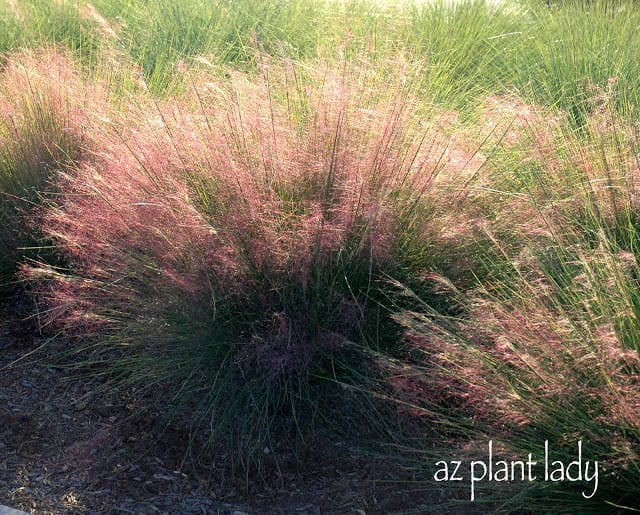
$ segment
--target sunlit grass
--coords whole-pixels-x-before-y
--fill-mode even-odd
[[[171,421],[188,425],[194,450],[212,447],[228,455],[240,471],[262,470],[266,453],[308,445],[317,429],[363,433],[350,422],[358,418],[377,438],[396,443],[425,463],[450,451],[473,457],[492,439],[511,455],[540,454],[549,440],[565,462],[574,458],[578,438],[603,468],[596,498],[581,498],[582,483],[480,485],[483,494],[511,509],[602,512],[615,506],[634,506],[638,498],[638,277],[639,141],[634,119],[638,106],[636,43],[640,17],[630,3],[460,2],[254,2],[156,1],[34,2],[0,2],[0,49],[5,52],[0,75],[0,259],[3,285],[23,279],[38,298],[40,330],[73,339],[72,353],[62,358],[97,380],[96,395],[117,388],[133,393],[139,409],[163,410]],[[406,440],[394,433],[402,420],[415,429]],[[448,450],[437,450],[436,432],[442,435]],[[35,251],[54,246],[56,255]]]
[[[284,413],[300,434],[311,429],[308,422],[323,415],[320,393],[341,383],[373,381],[378,372],[368,352],[396,353],[399,341],[384,290],[386,276],[406,277],[432,266],[438,241],[445,241],[436,213],[444,209],[449,199],[463,200],[468,189],[457,184],[462,178],[471,185],[484,159],[472,140],[446,138],[438,124],[421,124],[433,109],[412,95],[417,74],[400,62],[387,64],[397,72],[392,83],[360,64],[338,72],[318,62],[318,69],[288,63],[261,61],[262,80],[230,70],[226,79],[205,66],[193,74],[191,93],[159,101],[143,90],[122,109],[92,104],[80,121],[88,153],[54,177],[60,192],[36,218],[40,227],[69,265],[66,271],[43,263],[24,267],[22,273],[45,303],[39,317],[46,328],[80,336],[88,364],[102,363],[112,376],[109,388],[161,389],[161,402],[182,415],[189,406],[195,435],[214,445],[238,434],[227,447],[245,468],[252,468]],[[300,414],[317,411],[311,419]]]
[[[396,374],[394,381],[420,415],[445,428],[458,439],[458,453],[470,460],[482,456],[490,439],[503,446],[501,455],[519,459],[528,455],[544,456],[545,441],[555,447],[554,458],[568,464],[577,458],[577,441],[582,440],[592,461],[598,459],[601,468],[596,496],[584,498],[585,483],[526,481],[505,485],[482,483],[485,497],[509,507],[571,513],[576,511],[597,513],[623,506],[637,506],[639,461],[636,451],[640,435],[638,412],[638,334],[637,195],[636,137],[623,129],[616,115],[602,114],[590,123],[591,139],[569,129],[569,114],[564,121],[532,120],[527,130],[536,137],[527,137],[516,156],[520,161],[526,147],[537,171],[523,186],[513,182],[511,192],[504,184],[494,207],[502,213],[486,226],[495,248],[484,256],[484,269],[491,273],[479,280],[476,288],[462,292],[451,286],[444,289],[459,302],[461,315],[454,318],[425,302],[417,310],[401,312],[397,319],[407,328],[408,360],[415,363]],[[448,451],[425,452],[425,461],[442,460]]]

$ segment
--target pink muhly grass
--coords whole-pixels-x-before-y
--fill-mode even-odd
[[[621,319],[634,320],[636,315],[629,310],[632,292],[628,290],[634,261],[627,254],[613,255],[601,248],[579,258],[585,273],[579,290],[563,291],[540,272],[536,280],[532,275],[516,278],[509,295],[497,296],[486,291],[464,301],[467,315],[460,321],[439,316],[428,309],[421,313],[407,312],[397,317],[407,329],[406,342],[413,349],[415,366],[400,372],[391,380],[400,399],[413,405],[414,412],[438,423],[458,413],[456,431],[480,440],[496,439],[515,449],[534,451],[546,439],[563,444],[582,438],[603,464],[607,478],[600,481],[613,503],[628,485],[637,484],[637,466],[640,456],[628,450],[636,447],[640,438],[640,395],[638,389],[640,359],[637,348],[631,347]],[[465,414],[471,421],[468,426],[462,421]],[[409,384],[405,376],[414,378]]]
[[[291,381],[304,383],[337,356],[350,356],[367,328],[369,313],[380,309],[372,300],[377,278],[405,267],[427,268],[430,256],[418,248],[413,262],[402,255],[409,245],[421,246],[435,220],[426,215],[430,201],[445,206],[447,195],[464,199],[464,189],[451,187],[474,161],[475,151],[420,125],[408,83],[387,84],[382,95],[365,94],[370,85],[366,77],[329,71],[319,75],[286,66],[268,65],[259,79],[232,73],[229,80],[195,76],[191,97],[155,100],[143,94],[129,100],[126,111],[106,108],[86,121],[87,148],[76,166],[58,174],[60,196],[40,214],[41,231],[54,242],[69,265],[66,270],[36,264],[22,269],[46,304],[42,321],[69,334],[102,335],[99,345],[86,344],[110,364],[119,377],[149,387],[158,383],[176,385],[174,402],[192,405],[206,398],[210,404],[196,409],[200,417],[210,417],[213,434],[232,418],[215,415],[237,408],[259,416],[280,405],[299,402],[299,394],[286,390]],[[257,383],[285,390],[279,397],[257,392]],[[244,394],[218,393],[227,386]],[[451,177],[436,184],[436,178],[448,173]],[[258,405],[252,395],[261,395]]]
[[[562,113],[553,113],[541,106],[527,103],[517,96],[505,94],[501,96],[491,96],[487,98],[480,114],[480,122],[487,137],[500,140],[501,144],[516,151],[523,143],[528,146],[533,143],[542,156],[547,151],[554,148],[554,140],[563,121]]]
[[[65,259],[65,269],[35,263],[22,269],[45,305],[39,319],[53,330],[80,336],[78,348],[89,354],[89,363],[106,363],[114,387],[134,384],[143,392],[162,385],[162,402],[179,411],[192,410],[193,427],[204,428],[211,438],[236,433],[235,412],[243,412],[250,436],[234,442],[235,452],[253,452],[268,434],[273,414],[289,405],[293,410],[315,388],[316,376],[350,372],[361,376],[366,353],[356,351],[363,340],[376,348],[380,334],[379,279],[389,274],[430,268],[440,243],[461,248],[478,225],[469,190],[487,159],[469,137],[454,133],[455,119],[427,121],[429,115],[411,94],[410,76],[373,88],[381,79],[358,70],[316,72],[292,65],[267,64],[258,78],[232,72],[228,80],[195,74],[190,96],[157,100],[144,93],[129,97],[120,110],[106,105],[84,118],[85,151],[75,165],[57,173],[59,195],[39,213],[40,226]],[[348,363],[357,354],[357,366]]]
[[[6,56],[0,78],[0,189],[3,204],[0,210],[0,247],[2,251],[2,260],[20,260],[21,246],[36,244],[33,240],[36,232],[29,224],[27,215],[45,194],[45,191],[53,189],[52,170],[67,166],[79,157],[84,145],[83,136],[84,113],[90,97],[97,105],[99,96],[92,96],[76,71],[71,59],[65,54],[47,48],[36,50],[15,52]],[[7,268],[13,268],[12,264],[6,263]]]
[[[504,178],[512,183],[505,187],[505,193],[510,193],[515,177],[524,176],[517,187],[518,196],[526,195],[545,218],[576,225],[598,223],[612,228],[626,218],[637,204],[638,188],[637,136],[623,116],[614,110],[615,80],[611,80],[606,92],[594,87],[593,96],[586,102],[592,106],[584,131],[577,131],[571,127],[566,114],[546,112],[539,108],[519,104],[514,99],[508,106],[496,105],[486,111],[487,119],[498,125],[505,119],[495,115],[496,111],[509,113],[505,121],[512,119],[499,147],[505,151],[505,174],[495,178],[500,181]],[[526,218],[525,214],[514,219]]]

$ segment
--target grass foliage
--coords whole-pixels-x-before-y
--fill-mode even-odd
[[[459,164],[441,162],[453,149],[436,145],[437,129],[419,130],[408,76],[376,97],[362,90],[377,78],[302,69],[264,64],[263,82],[255,84],[240,73],[222,81],[201,71],[193,77],[192,97],[162,102],[143,96],[120,111],[100,113],[91,105],[93,120],[82,123],[87,147],[96,149],[56,176],[60,194],[40,216],[38,225],[70,263],[67,271],[44,265],[24,268],[23,275],[47,286],[39,292],[49,307],[39,315],[44,324],[73,334],[109,334],[108,339],[90,347],[91,361],[107,361],[117,380],[146,390],[157,384],[173,386],[175,407],[195,404],[194,423],[208,427],[212,436],[237,433],[249,441],[233,444],[242,453],[248,443],[253,456],[268,436],[273,417],[283,406],[296,412],[317,375],[334,381],[351,382],[349,371],[368,361],[359,345],[377,351],[398,345],[375,327],[388,321],[378,284],[383,276],[426,267],[431,256],[420,249],[433,219],[423,217],[426,207],[440,203],[439,174],[463,172],[471,157]],[[403,249],[413,248],[416,257],[406,258]],[[297,80],[301,74],[308,76],[305,88]]]
[[[0,211],[0,286],[11,281],[16,270],[16,264],[20,262],[28,248],[38,245],[35,235],[39,230],[28,221],[28,215],[41,200],[45,191],[49,188],[51,175],[54,169],[72,164],[82,150],[82,136],[80,127],[71,128],[72,120],[79,115],[81,105],[75,95],[82,94],[82,86],[69,61],[55,52],[43,51],[41,55],[31,52],[14,54],[6,58],[0,85],[0,105],[2,119],[0,126],[0,193],[2,200]]]
[[[73,342],[62,361],[95,380],[94,396],[123,391],[138,409],[165,413],[168,423],[188,425],[193,450],[213,449],[229,456],[240,471],[260,470],[282,450],[310,442],[316,429],[349,428],[401,444],[422,461],[415,471],[454,452],[476,457],[492,439],[505,456],[541,455],[548,440],[565,463],[575,459],[577,439],[602,466],[598,491],[592,500],[582,497],[583,483],[557,482],[481,483],[479,497],[499,509],[601,513],[636,506],[639,498],[639,259],[638,66],[634,53],[639,14],[629,2],[493,3],[482,0],[389,4],[360,1],[161,2],[157,1],[33,2],[25,0],[0,2],[0,197],[0,248],[2,284],[23,280],[38,297],[40,329]],[[407,439],[396,433],[409,419]]]

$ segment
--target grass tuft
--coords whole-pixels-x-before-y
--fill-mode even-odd
[[[0,194],[2,201],[0,212],[0,283],[4,284],[12,280],[17,265],[29,248],[38,246],[38,230],[30,222],[29,215],[40,202],[44,192],[52,187],[51,177],[54,169],[64,168],[72,163],[79,157],[82,147],[82,132],[77,124],[82,106],[82,97],[86,89],[81,83],[68,56],[52,50],[42,50],[38,52],[20,52],[6,58],[0,77]]]
[[[54,329],[98,339],[86,346],[88,364],[107,366],[110,388],[135,386],[140,393],[158,387],[170,413],[189,411],[195,429],[213,444],[226,435],[238,435],[229,447],[243,466],[251,467],[267,444],[278,415],[287,414],[300,435],[309,430],[306,414],[320,409],[319,394],[330,384],[362,381],[370,362],[364,349],[393,352],[396,332],[380,288],[383,276],[427,267],[431,259],[424,238],[435,232],[424,215],[431,206],[442,205],[442,194],[463,195],[437,178],[446,170],[473,178],[474,152],[443,138],[434,127],[420,127],[411,90],[412,78],[405,74],[378,97],[362,93],[379,77],[364,75],[359,67],[337,73],[329,68],[323,75],[293,64],[279,65],[263,62],[261,83],[233,72],[227,82],[207,74],[194,76],[192,98],[159,102],[148,96],[137,96],[125,110],[94,117],[85,127],[88,147],[100,150],[84,155],[73,168],[58,174],[59,196],[41,215],[41,228],[69,263],[67,271],[44,265],[23,268],[24,277],[39,281],[38,291],[48,307],[39,317]],[[410,260],[402,252],[413,248]]]

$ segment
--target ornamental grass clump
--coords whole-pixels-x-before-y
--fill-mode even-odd
[[[29,222],[28,214],[51,186],[50,179],[53,170],[67,166],[78,157],[82,146],[82,135],[80,125],[82,105],[85,100],[86,89],[82,84],[69,57],[52,50],[42,49],[38,52],[32,51],[19,52],[6,57],[0,75],[0,284],[5,284],[13,280],[16,265],[29,247],[39,246],[36,235],[37,231]]]
[[[502,214],[485,225],[496,249],[484,257],[495,273],[480,280],[476,289],[462,293],[441,277],[433,277],[457,298],[462,315],[455,319],[439,312],[426,302],[418,309],[402,311],[396,319],[406,327],[405,339],[414,366],[396,367],[390,380],[413,413],[445,428],[463,457],[485,460],[489,440],[499,449],[499,459],[526,459],[530,452],[538,461],[537,480],[519,479],[509,483],[488,481],[476,484],[476,500],[502,501],[507,508],[574,513],[578,511],[600,513],[639,505],[640,458],[637,451],[640,440],[640,346],[638,338],[638,226],[635,214],[637,170],[632,132],[624,129],[626,123],[611,111],[605,124],[604,118],[588,120],[591,134],[566,130],[550,138],[526,138],[531,161],[537,168],[535,178],[529,177],[526,188],[501,191]],[[599,483],[550,478],[543,469],[546,450],[552,448],[547,470],[578,460],[578,441],[582,450],[582,473],[586,460],[598,461]],[[531,123],[537,135],[553,125]],[[541,153],[541,142],[557,141],[556,151],[545,143],[546,151]]]
[[[416,360],[426,366],[406,367],[412,372],[397,374],[394,384],[412,406],[414,413],[444,425],[459,449],[458,453],[472,459],[481,459],[489,440],[504,447],[499,459],[521,459],[530,453],[538,459],[537,481],[522,480],[510,483],[481,483],[476,499],[502,500],[512,509],[524,507],[574,513],[577,505],[586,512],[601,512],[616,506],[637,506],[640,460],[637,450],[640,439],[638,382],[639,358],[637,348],[629,345],[628,330],[637,328],[635,309],[615,310],[638,295],[629,288],[638,286],[629,272],[635,273],[636,261],[626,254],[603,248],[579,262],[583,269],[572,294],[560,290],[550,276],[521,278],[512,288],[512,297],[507,299],[481,293],[468,301],[469,318],[463,321],[445,319],[427,311],[402,314],[400,321],[408,327],[407,340]],[[566,465],[578,459],[577,444],[582,441],[583,460],[598,461],[598,483],[544,480],[545,444],[553,449],[549,467],[557,460]]]
[[[231,72],[226,80],[205,69],[194,74],[192,96],[161,101],[142,95],[132,99],[126,109],[93,118],[86,142],[91,149],[73,168],[58,174],[60,196],[40,216],[41,227],[69,264],[66,269],[34,265],[24,268],[24,276],[32,280],[47,309],[38,315],[46,327],[82,337],[77,348],[87,363],[109,378],[107,388],[125,387],[157,394],[156,406],[174,415],[189,415],[193,438],[203,443],[224,443],[245,469],[259,462],[279,420],[303,435],[324,407],[322,400],[340,382],[371,380],[365,349],[389,352],[397,345],[397,330],[382,307],[381,276],[426,267],[431,259],[424,235],[434,233],[429,205],[444,206],[447,195],[462,200],[464,192],[450,185],[464,178],[468,183],[482,163],[481,153],[420,124],[421,111],[411,93],[411,77],[406,74],[391,84],[365,67],[317,73],[297,64],[264,64],[258,78]],[[407,247],[413,249],[411,260],[404,258]]]

